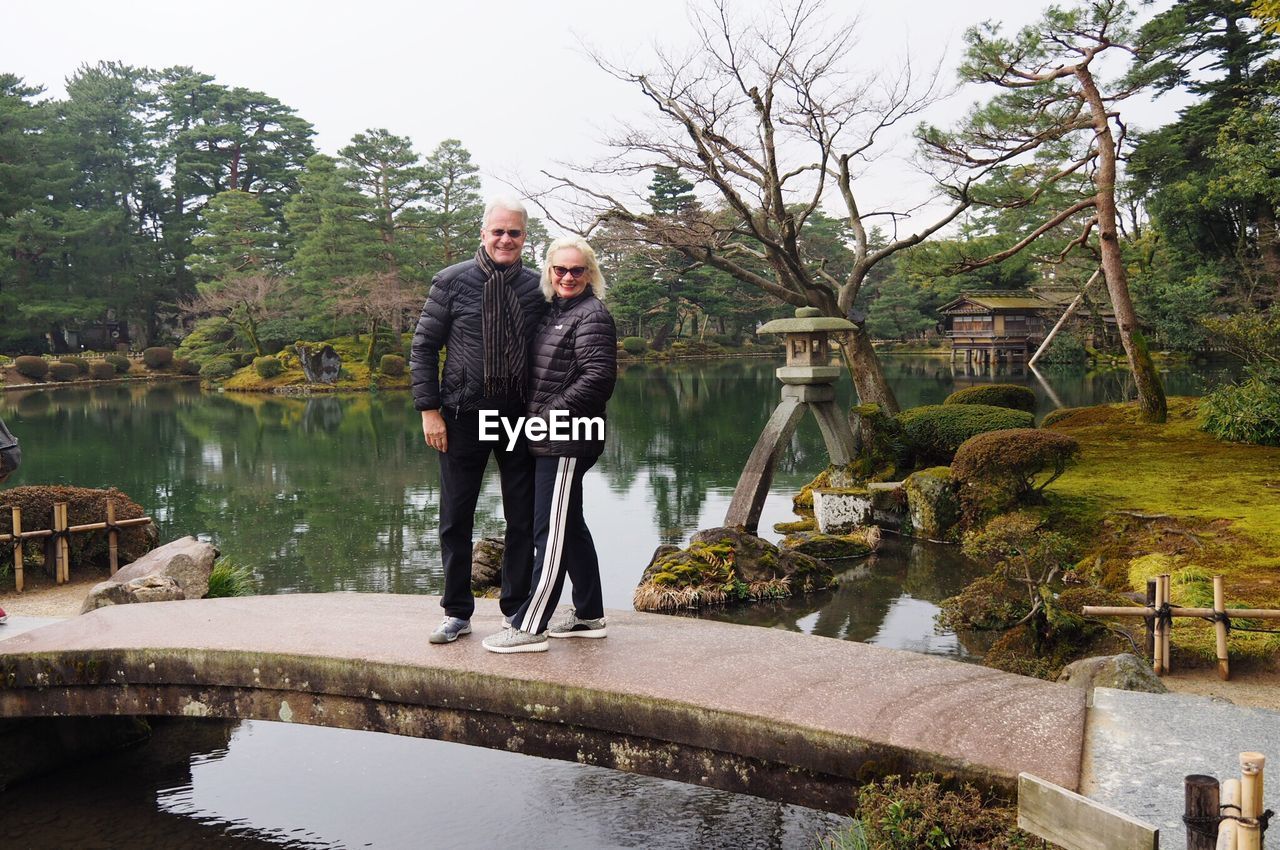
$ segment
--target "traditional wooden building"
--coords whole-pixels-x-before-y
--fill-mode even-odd
[[[944,334],[952,343],[952,361],[962,352],[967,363],[991,364],[1000,361],[1026,361],[1043,340],[1053,321],[1046,319],[1046,312],[1053,310],[1055,304],[1034,292],[1020,291],[967,292],[940,308]]]

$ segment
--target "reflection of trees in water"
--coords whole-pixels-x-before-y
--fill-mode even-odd
[[[602,769],[575,769],[564,771],[570,781],[546,784],[546,821],[552,821],[558,812],[570,811],[579,819],[590,821],[590,834],[607,846],[632,846],[637,836],[645,836],[646,848],[724,847],[775,849],[814,845],[817,836],[847,824],[850,819],[818,811],[789,806],[759,798],[736,795]]]

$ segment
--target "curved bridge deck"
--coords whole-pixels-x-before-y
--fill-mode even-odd
[[[854,788],[872,777],[929,772],[1012,793],[1021,770],[1074,789],[1078,785],[1086,712],[1084,691],[918,654],[783,631],[679,617],[611,611],[606,640],[557,640],[548,653],[497,655],[484,651],[479,640],[501,626],[496,602],[479,601],[471,635],[443,648],[426,642],[441,614],[436,597],[362,594],[316,594],[114,606],[0,641],[0,717],[121,714],[208,716],[278,720],[442,739],[611,767],[838,811],[850,810]]]

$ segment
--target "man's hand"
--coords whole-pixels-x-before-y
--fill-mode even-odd
[[[447,433],[445,421],[439,410],[421,410],[422,420],[422,425],[425,441],[428,446],[442,453],[447,451]]]

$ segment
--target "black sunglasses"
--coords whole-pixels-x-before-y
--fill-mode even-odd
[[[519,239],[524,233],[524,229],[510,229],[496,228],[489,231],[492,236],[500,239],[505,236],[509,236],[513,239]]]
[[[556,278],[562,278],[568,275],[576,280],[581,278],[587,271],[586,267],[582,266],[569,267],[556,265],[551,268]]]

